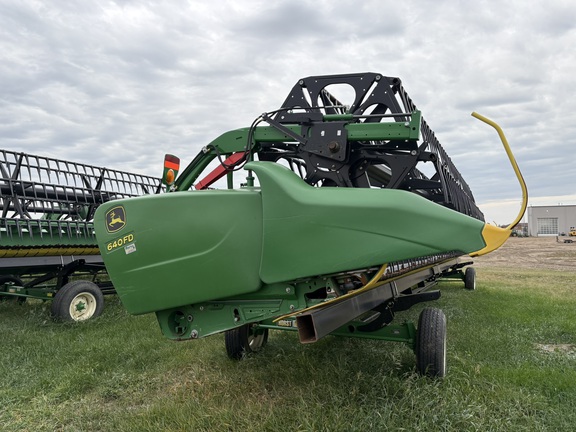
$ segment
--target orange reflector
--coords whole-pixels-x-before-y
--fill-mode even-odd
[[[167,173],[166,174],[166,183],[170,185],[175,181],[175,174],[173,169],[168,169]]]
[[[162,181],[165,185],[170,186],[174,183],[180,167],[180,159],[176,156],[170,154],[166,154],[164,160],[164,170],[163,174]]]

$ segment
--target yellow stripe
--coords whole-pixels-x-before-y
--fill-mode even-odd
[[[97,255],[100,253],[98,247],[47,247],[41,248],[31,247],[33,248],[28,248],[6,249],[0,248],[0,258],[29,257],[49,256],[72,255]]]

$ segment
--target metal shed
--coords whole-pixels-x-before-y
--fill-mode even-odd
[[[532,206],[528,207],[528,235],[533,236],[555,236],[569,233],[570,227],[576,226],[576,205],[559,205],[555,206]]]

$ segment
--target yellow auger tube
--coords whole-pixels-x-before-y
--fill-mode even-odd
[[[518,224],[526,211],[528,199],[528,194],[526,184],[505,136],[500,126],[493,121],[473,111],[471,115],[496,129],[510,161],[521,187],[523,196],[521,208],[515,220],[504,229],[486,224],[482,232],[486,247],[480,250],[470,254],[470,256],[478,256],[486,254],[495,250],[501,246],[508,238],[512,232],[512,228]]]

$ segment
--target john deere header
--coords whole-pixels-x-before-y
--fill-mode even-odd
[[[115,201],[98,207],[95,218],[96,235],[106,265],[122,301],[132,314],[156,312],[164,335],[174,339],[192,339],[223,331],[297,325],[302,340],[309,341],[338,330],[371,310],[380,317],[378,323],[362,329],[366,332],[377,332],[389,324],[395,311],[438,297],[424,292],[438,277],[459,273],[471,255],[493,251],[509,236],[509,231],[487,226],[469,188],[398,79],[374,73],[308,77],[298,81],[279,108],[259,115],[251,126],[227,132],[206,145],[176,179],[177,158],[169,154],[164,168],[170,193]],[[341,100],[337,93],[345,87],[352,96],[350,100]],[[246,347],[244,342],[233,339],[231,345]]]

